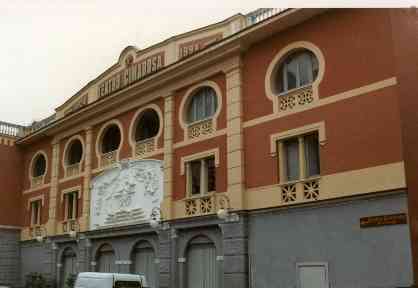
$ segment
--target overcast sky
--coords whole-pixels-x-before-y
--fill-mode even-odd
[[[257,7],[240,7],[241,1],[205,1],[206,7],[197,7],[198,1],[194,2],[187,8],[175,1],[88,1],[84,0],[60,1],[39,1],[35,0],[15,1],[0,1],[0,120],[20,124],[28,124],[34,120],[39,120],[54,113],[54,109],[106,69],[116,62],[121,52],[128,44],[143,48],[177,34],[181,33],[222,20],[238,12],[247,13]]]
[[[237,0],[182,1],[140,0],[133,1],[121,0],[106,1],[102,0],[0,0],[0,120],[25,125],[35,120],[40,120],[54,113],[54,109],[74,94],[86,84],[116,62],[122,49],[129,45],[134,45],[143,48],[177,34],[220,21],[239,12],[247,13],[259,7],[274,6],[282,8],[301,5],[328,6],[333,4],[354,5],[352,0],[341,0],[332,2],[331,0],[299,0],[289,1]],[[380,4],[400,5],[411,0],[379,0]],[[376,6],[377,1],[371,3]]]

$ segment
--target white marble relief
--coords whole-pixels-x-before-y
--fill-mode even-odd
[[[162,161],[156,160],[126,160],[119,163],[118,167],[107,170],[93,179],[91,186],[91,205],[90,228],[94,229],[145,222],[149,221],[151,217],[152,209],[156,207],[160,207],[163,197],[163,178]]]

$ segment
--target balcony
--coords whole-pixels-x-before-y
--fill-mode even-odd
[[[184,200],[184,214],[189,217],[196,216],[201,216],[205,215],[214,214],[220,209],[224,209],[229,208],[229,201],[224,193],[219,193],[213,192],[209,194],[197,197],[188,198]]]
[[[33,238],[44,236],[42,234],[42,226],[38,224],[35,225],[30,227],[30,236]]]
[[[76,163],[71,165],[66,166],[65,175],[66,177],[70,177],[75,176],[80,174],[81,167],[80,163]]]
[[[0,121],[0,135],[3,135],[17,138],[23,136],[24,128],[26,127],[10,123]]]
[[[44,184],[44,181],[45,175],[40,175],[42,176],[32,177],[31,180],[31,188],[35,188],[40,186]]]
[[[288,204],[318,200],[320,197],[320,177],[315,177],[317,178],[312,178],[284,183],[280,185],[281,191],[281,202],[284,204]]]
[[[110,152],[104,153],[101,156],[101,161],[100,166],[103,167],[109,166],[117,162],[117,150],[115,150]]]
[[[312,86],[310,85],[308,86],[300,87],[283,93],[276,97],[279,97],[279,111],[282,112],[292,110],[300,106],[302,106],[306,105],[314,101]]]
[[[203,136],[209,135],[213,133],[214,131],[213,119],[211,117],[210,119],[206,119],[195,123],[189,124],[187,129],[188,133],[188,138],[191,139],[197,138]]]
[[[145,156],[145,155],[155,151],[156,145],[156,139],[154,138],[151,138],[136,142],[135,147],[135,156],[139,158],[141,158]]]
[[[62,223],[62,231],[65,233],[69,233],[71,231],[77,231],[78,229],[78,221],[75,219],[69,219],[63,222]]]

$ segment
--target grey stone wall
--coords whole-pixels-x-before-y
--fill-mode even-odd
[[[0,285],[10,285],[15,288],[19,283],[19,278],[20,274],[19,267],[19,263],[20,255],[19,246],[20,230],[0,229]]]
[[[407,212],[407,203],[406,194],[389,196],[364,200],[351,201],[340,204],[332,204],[328,206],[305,208],[298,208],[260,214],[254,214],[250,217],[249,230],[249,250],[251,261],[251,279],[252,287],[262,288],[279,287],[297,287],[296,263],[304,262],[328,262],[330,287],[335,288],[372,287],[392,287],[407,286],[412,284],[412,277],[410,242],[408,225],[395,225],[361,229],[359,223],[360,217]]]

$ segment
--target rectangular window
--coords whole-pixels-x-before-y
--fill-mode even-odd
[[[186,163],[187,167],[187,179],[188,195],[193,197],[194,196],[204,195],[210,192],[216,191],[216,172],[215,161],[214,157],[203,158],[205,159],[194,160]]]
[[[32,226],[36,226],[41,224],[41,204],[42,206],[41,200],[35,200],[37,201],[32,201],[30,205],[31,207],[31,224]]]
[[[73,192],[69,193],[66,193],[65,196],[65,220],[73,220],[77,218],[78,217],[77,213],[78,207],[78,192]]]
[[[280,181],[283,182],[295,181],[320,175],[320,162],[319,147],[318,132],[291,138],[278,142],[279,150],[279,159]]]

